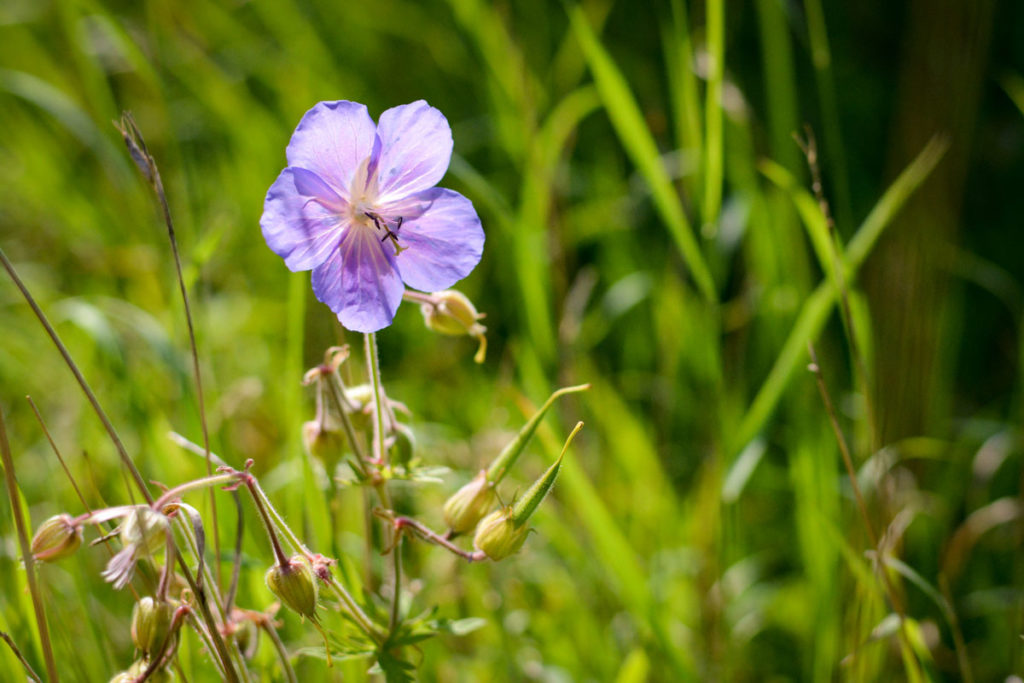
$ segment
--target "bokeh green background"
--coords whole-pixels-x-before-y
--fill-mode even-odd
[[[968,680],[1024,676],[1021,435],[1022,187],[1024,183],[1024,5],[990,0],[662,2],[358,2],[7,0],[0,8],[0,242],[82,366],[146,477],[171,484],[202,474],[204,465],[167,441],[169,429],[200,439],[184,321],[165,231],[111,121],[131,109],[160,166],[178,232],[197,325],[214,449],[237,466],[247,457],[288,518],[321,548],[330,543],[298,435],[313,406],[298,379],[330,343],[360,341],[341,332],[307,285],[264,246],[258,226],[265,191],[284,164],[284,146],[301,115],[319,99],[366,102],[372,114],[422,97],[444,112],[454,129],[455,157],[444,183],[474,200],[488,236],[483,261],[460,286],[487,315],[489,354],[484,366],[472,364],[473,341],[433,336],[409,303],[380,337],[385,384],[411,410],[421,458],[454,468],[446,483],[409,491],[402,505],[436,527],[442,500],[497,452],[530,409],[558,385],[592,382],[590,393],[564,400],[512,478],[522,486],[540,472],[577,418],[587,423],[523,553],[500,564],[462,565],[439,550],[416,547],[409,567],[423,578],[413,599],[417,610],[439,603],[445,617],[484,616],[487,626],[467,636],[432,639],[421,648],[423,680]],[[33,396],[91,505],[124,503],[129,495],[113,449],[16,289],[0,280],[0,400],[14,444],[18,478],[33,520],[81,508],[22,396]],[[58,657],[66,680],[101,681],[130,662],[129,595],[116,594],[98,578],[106,555],[94,548],[42,571]],[[807,365],[806,342],[813,339],[885,553],[913,647],[901,650],[829,423]],[[792,137],[807,122],[817,134],[824,184],[841,242],[867,261],[849,285],[850,328],[832,308],[834,256],[822,234],[803,157]],[[8,504],[0,512],[0,624],[41,670]],[[261,580],[270,552],[250,531],[242,599],[256,609],[271,602]],[[315,634],[288,616],[285,634],[292,645],[315,643]],[[0,678],[15,680],[21,670],[4,648]],[[273,659],[264,647],[254,667],[272,681]],[[202,655],[192,647],[188,672],[204,681]],[[358,555],[357,523],[338,541]],[[322,678],[323,663],[307,659],[302,676]],[[893,183],[933,138],[921,163]]]

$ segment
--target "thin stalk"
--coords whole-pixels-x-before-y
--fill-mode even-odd
[[[260,498],[255,491],[255,481],[251,479],[246,483],[270,540],[272,548],[279,566],[286,569],[289,565],[289,558],[284,552],[268,512]]]
[[[281,665],[282,671],[288,683],[297,683],[296,674],[290,662],[290,658],[286,648],[270,618],[261,621],[260,626],[267,634],[271,641],[274,647]]]
[[[0,410],[0,449],[5,475],[5,480],[9,495],[27,580],[37,624],[37,629],[43,654],[48,679],[54,683],[60,680],[53,652],[42,597],[36,580],[35,569],[35,562],[32,556],[26,522],[23,515],[19,491],[15,477],[14,465],[2,410]]]
[[[262,503],[261,511],[265,511],[273,521],[275,526],[296,550],[311,560],[315,558],[313,554],[283,520],[271,503],[254,477],[249,485],[249,489]],[[339,598],[345,605],[353,619],[366,634],[377,641],[381,642],[381,635],[371,619],[363,611],[344,587],[332,575],[324,582]]]
[[[220,593],[219,588],[210,570],[209,564],[203,563],[202,568],[203,574],[201,578],[205,581],[201,605],[205,608],[207,595],[211,599],[221,615],[226,615],[230,613],[229,608]],[[241,672],[241,676],[244,681],[252,681],[251,676],[247,668],[243,657],[234,640],[226,642],[222,639],[218,628],[217,639],[224,643],[225,654],[230,657],[235,667]],[[183,519],[179,518],[180,529],[189,546],[189,550],[194,556],[199,557],[198,543],[193,533],[192,526]],[[183,564],[183,558],[179,553],[179,564]]]
[[[41,414],[36,405],[30,396],[25,396],[46,438],[71,484],[76,494],[84,509],[88,512],[92,511],[80,489],[75,479],[72,475],[62,455],[44,421]]]
[[[387,466],[387,455],[384,445],[383,402],[383,394],[381,382],[377,345],[375,332],[364,334],[366,360],[373,390],[375,415],[374,424],[374,446],[377,460],[380,466]]]
[[[344,408],[345,404],[344,398],[341,394],[341,389],[339,385],[340,380],[335,369],[333,381],[330,377],[326,377],[321,380],[328,385],[330,395],[338,412],[343,428],[351,446],[361,475],[368,477],[366,469],[365,458],[362,452],[362,447],[349,417]]]
[[[878,540],[878,536],[875,532],[860,488],[850,452],[844,435],[838,421],[836,412],[822,374],[812,342],[808,342],[808,351],[812,362],[808,368],[815,376],[817,385],[843,460],[859,512],[871,545],[878,561],[876,565],[882,578],[883,586],[892,607],[899,619],[901,641],[905,647],[909,646],[910,640],[906,627],[906,618],[905,611],[886,568]]]
[[[70,353],[25,285],[0,247],[0,262],[35,314],[63,358],[111,439],[122,461],[147,503],[152,503],[153,499],[145,481],[129,455],[115,428],[102,408],[90,386],[71,357]]]
[[[196,385],[197,399],[208,476],[213,475],[213,465],[210,453],[210,441],[204,401],[204,395],[194,326],[188,294],[182,271],[181,261],[172,218],[159,171],[154,158],[148,151],[144,139],[130,112],[124,112],[118,127],[131,156],[152,187],[161,209],[170,244],[187,325],[194,377]],[[217,565],[218,584],[221,580],[220,549],[216,499],[215,492],[210,490],[210,501],[212,520],[214,555],[218,558]]]
[[[863,389],[870,435],[870,452],[876,452],[879,446],[877,415],[872,397],[873,391],[859,345],[850,307],[847,283],[843,271],[839,237],[829,203],[825,197],[818,157],[817,143],[812,129],[808,124],[805,128],[806,138],[802,139],[797,136],[796,140],[805,156],[812,178],[812,189],[820,210],[825,219],[833,259],[832,268],[840,304],[841,318],[844,326],[855,368]]]
[[[396,517],[391,521],[398,532],[408,529],[421,539],[439,546],[447,550],[471,563],[486,560],[486,555],[480,551],[465,551],[453,543],[445,536],[435,532],[417,520],[407,517]],[[390,518],[378,512],[378,515],[390,520]]]
[[[705,226],[714,226],[717,222],[722,200],[724,164],[723,137],[723,119],[722,98],[724,75],[725,11],[725,0],[706,0],[706,37],[709,62],[706,91],[705,114],[705,161],[704,168],[705,180],[702,213],[702,220]]]
[[[392,598],[389,623],[389,634],[393,636],[399,624],[399,619],[401,588],[402,571],[401,562],[402,539],[401,535],[395,532],[397,536],[392,551],[393,560],[394,592]]]
[[[24,657],[19,649],[7,632],[0,631],[0,639],[4,640],[14,655],[22,665],[25,670],[27,676],[35,683],[42,683],[41,679]]]
[[[164,493],[152,504],[152,508],[158,511],[173,499],[179,498],[184,494],[191,491],[200,489],[213,487],[223,483],[226,484],[235,481],[239,478],[240,473],[235,471],[228,473],[224,473],[205,477],[185,483],[170,489]]]

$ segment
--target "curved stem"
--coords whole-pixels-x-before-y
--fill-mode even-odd
[[[229,472],[205,477],[185,483],[170,489],[161,495],[151,506],[154,510],[159,511],[169,502],[175,498],[181,497],[184,493],[203,488],[215,486],[222,483],[230,483],[238,479],[241,474],[238,472]]]

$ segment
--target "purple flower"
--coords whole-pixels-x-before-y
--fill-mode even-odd
[[[471,202],[455,191],[435,187],[448,169],[453,146],[450,128],[442,113],[421,100],[384,111],[376,126],[364,105],[347,101],[320,102],[304,115],[290,141],[286,152],[288,164],[267,192],[260,225],[266,242],[291,271],[311,270],[315,296],[333,310],[346,328],[362,332],[376,331],[391,324],[406,286],[428,292],[446,289],[470,273],[481,258],[484,236],[479,219]]]

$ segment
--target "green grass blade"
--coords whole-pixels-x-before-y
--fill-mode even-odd
[[[805,302],[791,331],[767,377],[740,423],[729,450],[730,456],[737,454],[758,434],[776,407],[796,369],[806,360],[806,344],[820,333],[836,300],[836,291],[831,281],[821,283]],[[892,184],[875,206],[849,244],[843,264],[846,282],[852,282],[859,268],[883,232],[915,189],[925,180],[945,153],[947,142],[941,138],[933,138]]]
[[[613,125],[627,153],[650,187],[654,203],[683,257],[702,296],[711,303],[717,301],[715,284],[671,180],[661,161],[656,143],[644,121],[640,108],[623,75],[596,36],[579,6],[568,10],[572,26],[586,58],[599,93]]]

